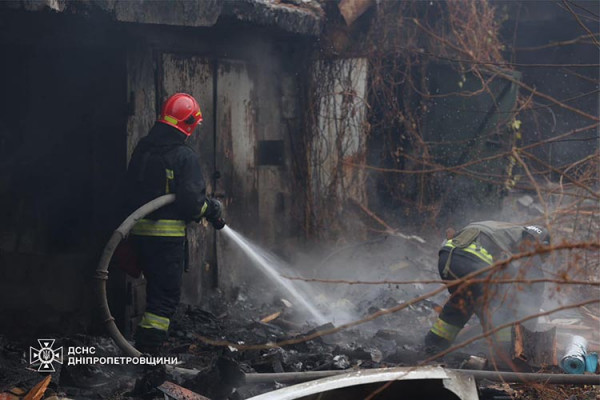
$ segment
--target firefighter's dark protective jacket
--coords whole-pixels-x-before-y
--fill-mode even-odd
[[[510,256],[518,251],[518,247],[527,231],[524,226],[512,223],[493,221],[473,222],[466,226],[452,239],[446,241],[443,245],[441,251],[461,252],[468,257],[474,257],[485,263],[490,265],[499,260]]]
[[[168,125],[157,122],[146,137],[141,139],[133,153],[127,172],[127,204],[130,212],[162,195],[172,193],[176,195],[175,202],[162,207],[137,222],[130,232],[140,265],[146,279],[146,309],[136,332],[136,345],[139,350],[145,352],[152,352],[166,340],[171,318],[180,302],[182,277],[187,258],[186,239],[186,224],[191,221],[199,221],[208,208],[205,183],[202,174],[199,156],[193,149],[185,144],[186,137],[176,129]]]
[[[201,169],[199,156],[194,150],[185,144],[185,136],[170,126],[160,123],[156,123],[147,136],[141,139],[132,156],[127,173],[128,193],[127,197],[129,207],[132,211],[146,203],[162,195],[172,193],[176,195],[175,202],[158,209],[138,222],[131,233],[135,235],[172,237],[185,236],[185,226],[189,221],[199,221],[207,208],[206,188]]]

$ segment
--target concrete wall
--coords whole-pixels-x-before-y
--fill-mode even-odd
[[[355,234],[359,236],[364,232],[351,225],[356,218],[347,218],[346,210],[359,204],[366,206],[366,175],[363,169],[355,167],[365,161],[369,128],[366,118],[367,104],[368,61],[361,57],[335,60],[317,61],[313,67],[311,100],[315,108],[312,133],[310,131],[310,143],[308,147],[309,173],[308,184],[311,190],[308,200],[313,206],[311,215],[317,233],[331,231],[334,235]]]
[[[359,163],[365,157],[368,128],[366,120],[368,67],[367,59],[362,58],[331,61],[327,62],[319,61],[315,67],[314,84],[320,86],[320,91],[317,95],[318,116],[317,121],[317,131],[313,138],[311,150],[313,194],[316,200],[330,198],[344,199],[348,197],[362,204],[365,200],[364,174],[361,169],[353,168],[343,163]]]

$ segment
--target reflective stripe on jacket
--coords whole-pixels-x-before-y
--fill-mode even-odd
[[[469,253],[474,255],[483,261],[490,265],[493,264],[493,258],[491,254],[484,248],[475,241],[468,246],[464,248],[460,248],[458,249]],[[452,249],[457,247],[452,243],[452,240],[449,240],[444,243],[443,247]]]
[[[169,326],[170,322],[169,318],[163,317],[149,312],[145,312],[142,319],[139,324],[140,327],[148,329],[157,329],[163,331],[168,331]]]
[[[186,225],[184,220],[172,220],[162,219],[158,220],[140,219],[134,226],[131,231],[131,234],[142,236],[178,237],[184,237],[186,233]]]
[[[445,339],[450,342],[453,342],[456,337],[462,328],[453,325],[446,322],[440,318],[438,318],[431,329],[431,332],[440,337]]]

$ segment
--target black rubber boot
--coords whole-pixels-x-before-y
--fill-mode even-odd
[[[451,342],[437,335],[430,331],[429,331],[425,337],[424,342],[424,346],[425,344],[424,350],[427,355],[433,355],[442,351],[450,347]]]
[[[150,328],[146,328],[138,327],[135,334],[135,347],[142,353],[152,355],[158,355],[161,353],[162,347],[164,343],[167,339],[167,332],[161,330]]]

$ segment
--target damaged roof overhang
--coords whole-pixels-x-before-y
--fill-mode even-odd
[[[157,24],[192,27],[209,27],[215,25],[220,15],[232,17],[240,21],[266,26],[273,26],[287,32],[304,35],[317,36],[321,33],[324,17],[322,10],[316,0],[303,1],[299,5],[270,0],[183,0],[161,1],[130,0],[126,1],[110,0],[41,0],[37,1],[21,0],[2,3],[4,7],[34,11],[40,11],[48,9],[58,12],[85,13],[87,9],[98,9],[104,11],[116,21],[146,24]]]

